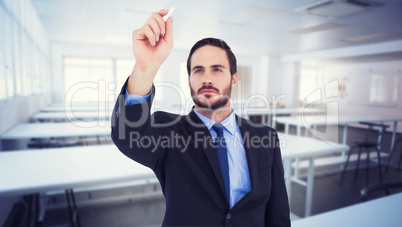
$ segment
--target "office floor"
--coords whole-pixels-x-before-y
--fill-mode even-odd
[[[79,206],[79,214],[82,226],[160,226],[163,220],[165,206],[163,197],[154,197],[146,199],[135,200],[123,199],[118,201],[108,202],[92,205]],[[366,172],[364,168],[358,172],[360,173],[356,182],[353,178],[354,171],[347,172],[342,186],[339,185],[340,173],[338,172],[315,177],[312,215],[340,208],[361,202],[359,194],[360,190],[365,184],[365,176]],[[55,200],[53,208],[47,211],[43,224],[40,226],[68,226],[69,214],[66,208],[57,209],[57,203],[64,204],[63,195],[59,195]],[[298,216],[303,217],[305,205],[305,187],[293,182],[292,187],[291,212]],[[139,187],[133,188],[105,190],[97,193],[91,193],[93,198],[113,195],[134,194],[138,192],[151,191],[156,189],[152,187],[147,189]],[[402,181],[402,171],[392,168],[390,168],[387,174],[383,174],[384,182],[389,182]],[[370,179],[370,183],[374,183],[378,182],[378,171],[376,166],[369,169]],[[349,137],[353,140],[360,137],[361,133],[360,129],[350,129]],[[26,226],[26,220],[27,214],[21,211],[18,216],[21,221],[15,226]],[[88,196],[84,193],[77,193],[77,201]],[[389,145],[390,139],[390,134],[386,135],[384,143]],[[386,194],[382,192],[373,195],[377,198]],[[386,144],[382,149],[389,149]],[[392,193],[402,190],[393,190]]]
[[[107,204],[92,206],[87,206],[79,209],[79,213],[82,226],[155,226],[160,226],[164,215],[165,206],[163,197],[149,200],[134,202],[125,201],[119,203]],[[361,202],[359,195],[361,187],[365,185],[365,171],[358,172],[360,176],[357,181],[353,181],[353,172],[349,171],[346,175],[342,186],[339,185],[340,173],[315,178],[314,192],[314,196],[312,213],[316,214],[359,203]],[[303,216],[305,204],[305,187],[293,183],[292,187],[291,212],[299,216]],[[45,220],[42,226],[65,226],[68,222],[68,211],[65,209],[55,209],[47,212]],[[384,177],[384,182],[402,181],[402,172],[394,169],[389,169],[388,173]],[[378,178],[377,169],[374,167],[370,169],[371,182],[377,182]],[[376,194],[372,198],[386,195],[381,192]],[[402,190],[393,190],[392,193]]]

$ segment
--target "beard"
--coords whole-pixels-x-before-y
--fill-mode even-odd
[[[204,109],[212,110],[216,110],[225,106],[228,102],[230,98],[231,94],[231,84],[229,84],[229,86],[224,89],[222,93],[220,93],[218,89],[212,86],[205,85],[198,89],[197,94],[191,85],[190,86],[191,95],[193,100],[196,105]],[[214,99],[214,100],[210,101],[210,99],[211,95],[202,95],[198,94],[204,89],[209,89],[214,90],[218,93]]]

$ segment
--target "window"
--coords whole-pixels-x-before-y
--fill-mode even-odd
[[[117,95],[119,94],[121,88],[131,73],[135,62],[133,59],[96,58],[92,57],[64,57],[63,61],[64,73],[64,83],[65,101],[82,102],[103,102],[114,103]],[[159,73],[158,73],[154,81],[158,81]]]
[[[388,106],[396,106],[397,102],[398,90],[399,81],[397,76],[389,76],[389,77],[381,75],[377,75],[373,74],[371,77],[370,81],[369,100],[370,103]]]
[[[4,100],[20,96],[28,96],[47,93],[50,91],[50,82],[49,43],[43,26],[30,0],[9,0],[3,1],[0,5],[0,96],[0,100]]]
[[[5,23],[6,25],[5,19],[4,10],[1,6],[0,9],[0,37],[3,37],[0,40],[0,100],[3,99],[7,98],[7,89],[6,70],[6,64],[5,55],[6,57],[5,50],[5,39],[2,39],[6,36],[5,33]]]
[[[113,59],[99,58],[87,58],[65,57],[64,60],[64,81],[65,89],[64,87],[66,101],[95,102],[107,100],[109,93],[114,94],[114,89],[110,92],[109,87],[110,83],[114,83],[113,68]]]
[[[302,103],[305,99],[312,100],[320,100],[321,98],[322,97],[318,97],[322,94],[319,92],[315,92],[321,85],[321,81],[319,75],[319,71],[317,68],[309,67],[303,67],[300,72],[300,80],[299,95],[299,99]]]

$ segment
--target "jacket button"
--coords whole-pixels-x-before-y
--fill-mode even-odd
[[[231,214],[229,212],[226,216],[226,219],[231,219]]]

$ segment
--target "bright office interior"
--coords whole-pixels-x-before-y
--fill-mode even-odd
[[[186,61],[190,49],[195,42],[206,37],[215,37],[225,40],[231,47],[238,60],[239,86],[233,90],[233,103],[261,107],[299,108],[308,103],[313,103],[309,107],[317,108],[331,114],[362,116],[366,115],[385,116],[402,116],[402,2],[398,0],[361,0],[357,1],[341,0],[301,0],[297,1],[267,0],[206,0],[200,1],[166,0],[147,1],[141,0],[56,0],[0,0],[0,136],[19,124],[29,122],[30,118],[46,107],[62,103],[94,102],[107,107],[114,104],[116,97],[135,64],[131,43],[131,32],[141,26],[151,13],[163,8],[175,7],[173,27],[174,31],[174,49],[162,66],[155,80],[156,90],[155,105],[162,109],[183,105],[192,106],[186,68]],[[399,136],[402,131],[402,123],[395,130]],[[392,131],[395,125],[391,124],[388,130]]]

